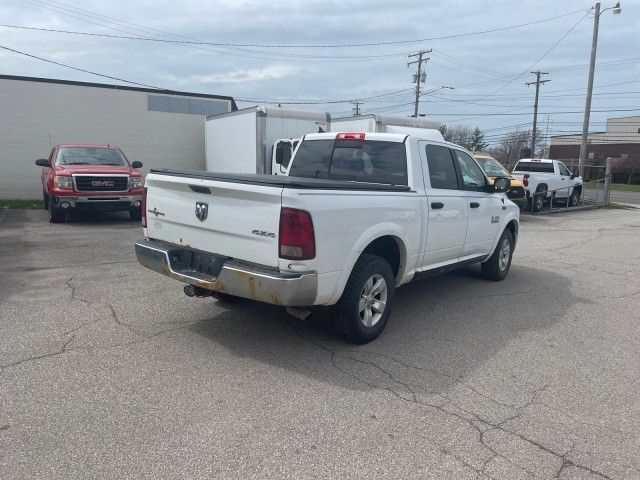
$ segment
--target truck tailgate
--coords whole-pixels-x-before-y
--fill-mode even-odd
[[[226,256],[262,265],[277,267],[279,257],[277,240],[281,205],[282,187],[224,182],[203,178],[150,173],[146,178],[147,198],[146,202],[147,218],[147,237]],[[196,204],[200,204],[200,212],[206,211],[206,215],[196,216]]]

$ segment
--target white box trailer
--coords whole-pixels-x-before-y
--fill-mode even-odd
[[[411,129],[431,129],[436,130],[440,127],[440,122],[422,117],[417,118],[370,114],[354,117],[349,117],[335,118],[331,120],[331,131],[339,132],[344,131],[360,132],[383,133],[411,133]]]
[[[262,173],[266,174],[277,173],[272,166],[275,161],[274,144],[277,140],[298,139],[307,133],[316,133],[320,131],[328,131],[331,118],[329,112],[313,112],[275,107],[256,106],[236,111],[207,117],[205,125],[205,150],[207,171],[226,173]],[[288,157],[284,162],[280,159],[281,163],[288,164]]]

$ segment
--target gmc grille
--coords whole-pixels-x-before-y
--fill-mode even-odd
[[[128,176],[74,176],[75,187],[76,191],[117,191],[119,192],[128,190]]]

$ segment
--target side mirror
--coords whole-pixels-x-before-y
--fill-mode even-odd
[[[572,181],[576,176],[576,174],[575,173],[571,173],[570,178]]]
[[[143,167],[143,163],[139,161],[133,161],[131,164],[132,168],[141,168]]]
[[[284,154],[282,146],[280,144],[276,146],[275,156],[275,160],[276,164],[281,165],[283,164],[284,158]]]
[[[275,163],[286,169],[288,165],[291,158],[291,144],[288,142],[278,142],[275,147]]]
[[[46,167],[50,167],[50,161],[47,159],[38,159],[34,162],[37,166]]]
[[[496,193],[505,193],[509,191],[511,186],[511,182],[509,178],[505,177],[497,177],[494,182],[493,185],[493,192]]]

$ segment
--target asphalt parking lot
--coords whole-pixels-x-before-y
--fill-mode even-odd
[[[478,266],[431,279],[398,290],[395,313],[383,336],[369,345],[352,346],[334,337],[321,313],[305,323],[277,308],[253,303],[228,306],[211,299],[187,299],[176,282],[137,266],[132,242],[142,234],[138,224],[117,215],[50,226],[43,211],[0,210],[0,475],[1,479],[136,478],[395,478],[474,479],[479,478],[640,479],[640,210],[601,210],[523,217],[519,243],[509,277],[499,284],[481,280]]]

